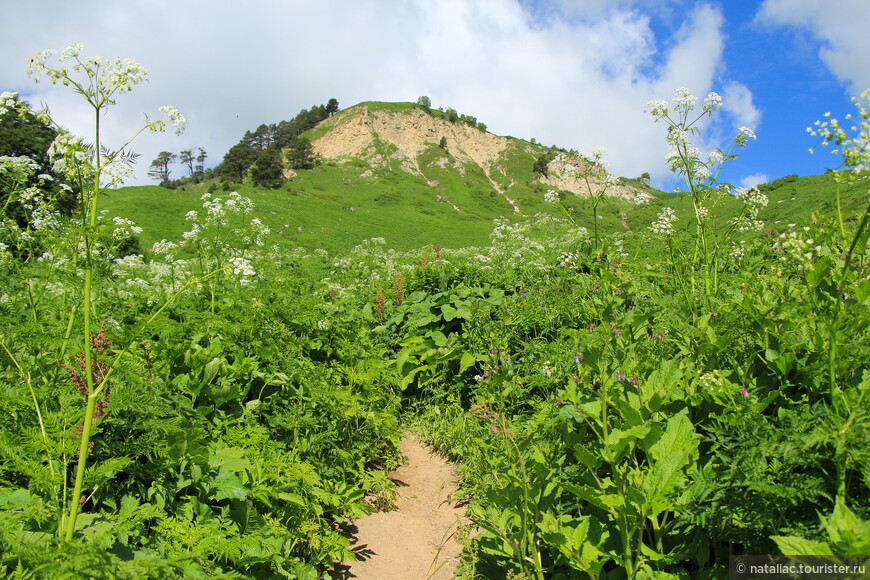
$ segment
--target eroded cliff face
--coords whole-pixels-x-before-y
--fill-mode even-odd
[[[434,161],[443,167],[448,163],[462,173],[464,164],[472,163],[478,165],[488,177],[495,170],[504,173],[504,154],[510,147],[519,147],[530,156],[530,165],[543,149],[519,139],[498,136],[462,123],[452,123],[441,117],[430,114],[421,108],[409,108],[403,111],[377,110],[363,104],[343,111],[326,120],[319,126],[327,131],[312,141],[315,153],[340,163],[353,158],[364,159],[373,170],[387,166],[390,159],[400,160],[402,169],[418,176],[422,176],[418,158],[421,153],[445,140],[451,159],[442,157]],[[551,163],[547,175],[537,178],[548,188],[571,192],[584,197],[589,195],[588,183],[565,170],[570,166],[582,167],[584,160],[562,154]],[[606,194],[632,199],[637,190],[627,184],[608,187]],[[505,197],[519,211],[499,184],[490,177],[493,188]],[[596,193],[601,183],[591,178],[590,183]],[[368,171],[364,171],[363,176],[372,174]]]
[[[483,167],[489,167],[511,143],[511,138],[497,136],[461,123],[451,123],[444,119],[433,116],[418,108],[402,112],[372,111],[366,104],[344,111],[325,121],[323,125],[331,128],[325,135],[313,141],[314,150],[325,158],[339,159],[343,157],[354,157],[369,159],[377,154],[376,139],[386,144],[395,146],[394,157],[414,160],[424,150],[439,143],[443,136],[446,140],[447,148],[459,162],[473,162]]]

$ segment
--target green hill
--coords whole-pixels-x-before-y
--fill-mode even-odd
[[[185,229],[185,213],[202,208],[200,196],[207,191],[217,195],[233,190],[254,200],[257,216],[272,229],[272,243],[341,253],[372,237],[384,238],[388,247],[403,251],[437,243],[446,248],[488,244],[494,218],[521,220],[540,212],[561,213],[543,200],[548,188],[561,192],[560,200],[579,225],[591,227],[591,207],[583,181],[564,177],[559,170],[570,164],[582,165],[583,161],[569,152],[487,132],[473,117],[402,103],[365,102],[335,114],[302,135],[311,142],[317,163],[310,169],[284,170],[287,180],[278,188],[255,187],[249,178],[236,185],[213,180],[180,186],[175,191],[156,186],[127,187],[113,191],[101,206],[111,213],[132,219],[145,229],[140,236],[143,249],[164,238],[177,241]],[[681,194],[664,192],[643,186],[638,180],[624,179],[598,207],[599,232],[627,231],[647,227],[664,205],[674,207],[684,226],[691,222],[691,202]],[[835,216],[836,186],[832,174],[808,177],[787,176],[761,187],[771,199],[762,216],[771,227],[808,218],[816,211]],[[857,183],[842,186],[843,211],[848,218],[860,209],[867,188]],[[652,203],[637,205],[632,198],[641,189],[654,196]],[[541,155],[549,159],[547,176],[532,171]],[[725,199],[720,224],[724,223],[738,204]]]

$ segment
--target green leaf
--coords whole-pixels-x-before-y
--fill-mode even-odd
[[[602,459],[591,452],[579,443],[573,447],[575,459],[583,465],[593,470],[597,470],[602,463]]]
[[[814,263],[807,267],[805,272],[807,284],[812,287],[817,287],[830,271],[831,267],[831,259],[825,255],[816,259]]]
[[[415,368],[408,373],[402,380],[400,384],[400,388],[403,392],[415,379],[416,375],[422,371],[431,368],[427,365],[422,365]]]
[[[679,387],[679,382],[682,375],[678,363],[674,359],[662,361],[659,368],[654,371],[648,376],[646,380],[641,382],[641,387],[642,397],[645,402],[652,400],[655,393],[663,396]],[[650,409],[654,412],[658,409]]]
[[[651,427],[650,423],[643,424],[634,426],[627,430],[623,430],[615,429],[610,432],[606,444],[610,447],[615,459],[618,461],[622,452],[626,447],[647,435],[650,431]]]
[[[795,536],[771,536],[771,539],[775,541],[781,552],[785,555],[805,556],[808,555],[833,555],[830,546],[826,543],[807,539]]]
[[[847,555],[859,555],[870,553],[870,521],[863,520],[847,507],[843,499],[838,497],[832,516],[827,519],[821,517],[822,523],[828,533],[831,542],[838,554]]]
[[[245,453],[243,449],[231,447],[225,447],[213,451],[208,462],[209,466],[213,468],[223,468],[235,472],[240,472],[251,467],[249,460],[245,457]]]
[[[215,407],[219,407],[224,404],[230,401],[238,398],[242,395],[240,387],[236,382],[228,378],[224,378],[216,382],[209,384],[201,391],[200,395],[206,397],[214,403]]]
[[[862,304],[867,301],[868,296],[870,296],[870,279],[866,279],[853,286],[853,292],[858,302]]]
[[[215,492],[214,499],[218,501],[225,499],[245,499],[247,496],[247,490],[235,473],[225,468],[221,468],[217,476],[213,481],[213,484]]]
[[[303,507],[307,507],[308,503],[302,497],[297,494],[293,493],[285,493],[283,492],[278,494],[278,498],[293,504]]]
[[[461,374],[466,370],[476,364],[478,360],[476,356],[470,352],[466,351],[461,355],[460,364],[459,374]]]
[[[221,371],[226,362],[224,358],[220,357],[216,357],[209,361],[205,366],[204,371],[206,382],[211,382]]]
[[[28,490],[18,488],[16,489],[4,488],[0,490],[0,507],[21,508],[34,503],[35,496],[32,496]]]
[[[446,304],[441,307],[441,312],[444,320],[449,322],[456,318],[457,318],[457,309],[450,305]]]
[[[439,347],[443,347],[448,344],[448,340],[445,334],[439,330],[435,330],[430,333],[430,337],[435,346]]]

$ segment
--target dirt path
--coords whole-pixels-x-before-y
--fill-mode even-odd
[[[420,579],[445,580],[452,578],[459,560],[461,548],[454,536],[463,519],[464,509],[454,507],[456,501],[450,501],[448,496],[455,491],[458,474],[448,462],[419,441],[414,433],[406,433],[401,445],[402,452],[407,458],[407,462],[390,475],[397,487],[397,510],[374,513],[357,521],[352,529],[353,551],[358,555],[359,561],[350,563],[348,568],[337,578],[367,580],[415,580]]]

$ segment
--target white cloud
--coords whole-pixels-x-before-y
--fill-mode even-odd
[[[491,131],[576,149],[606,146],[614,173],[632,177],[648,170],[656,181],[665,179],[665,129],[642,110],[648,100],[669,97],[677,86],[688,86],[701,97],[714,87],[722,67],[723,21],[722,11],[703,3],[687,8],[672,39],[654,36],[646,2],[591,3],[588,12],[539,19],[516,0],[408,0],[399,4],[371,0],[326,0],[288,3],[282,0],[255,0],[243,5],[231,0],[133,3],[119,3],[108,0],[43,0],[41,20],[24,15],[29,8],[21,4],[19,18],[9,17],[0,22],[0,87],[24,91],[32,101],[47,100],[60,121],[76,132],[87,134],[92,124],[76,95],[59,87],[32,84],[24,75],[25,59],[40,48],[60,49],[73,42],[84,42],[86,54],[127,57],[142,63],[151,74],[151,82],[118,99],[118,106],[105,118],[106,141],[121,144],[141,124],[143,112],[155,117],[159,106],[173,104],[188,118],[186,135],[142,135],[133,145],[142,155],[138,168],[140,183],[154,183],[145,176],[149,162],[160,151],[205,146],[213,164],[251,128],[293,117],[300,110],[336,97],[343,108],[364,100],[414,100],[425,93],[436,106],[450,106],[481,119]],[[735,82],[735,113],[752,116],[752,97]],[[572,4],[553,0],[551,10],[543,13],[564,14]],[[656,0],[655,7],[670,7],[681,0]]]
[[[748,189],[763,183],[767,183],[771,180],[768,175],[761,173],[754,174],[743,177],[740,181],[741,186]]]
[[[839,79],[846,83],[851,94],[856,95],[870,87],[870,56],[870,36],[867,32],[867,27],[870,22],[870,2],[863,0],[765,0],[757,17],[760,22],[778,25],[789,25],[808,29],[822,44],[818,52],[821,59]]]
[[[757,132],[758,126],[761,119],[761,112],[754,106],[752,94],[746,86],[740,83],[732,81],[727,84],[723,91],[723,109],[731,115],[735,129],[744,126],[751,128]]]

